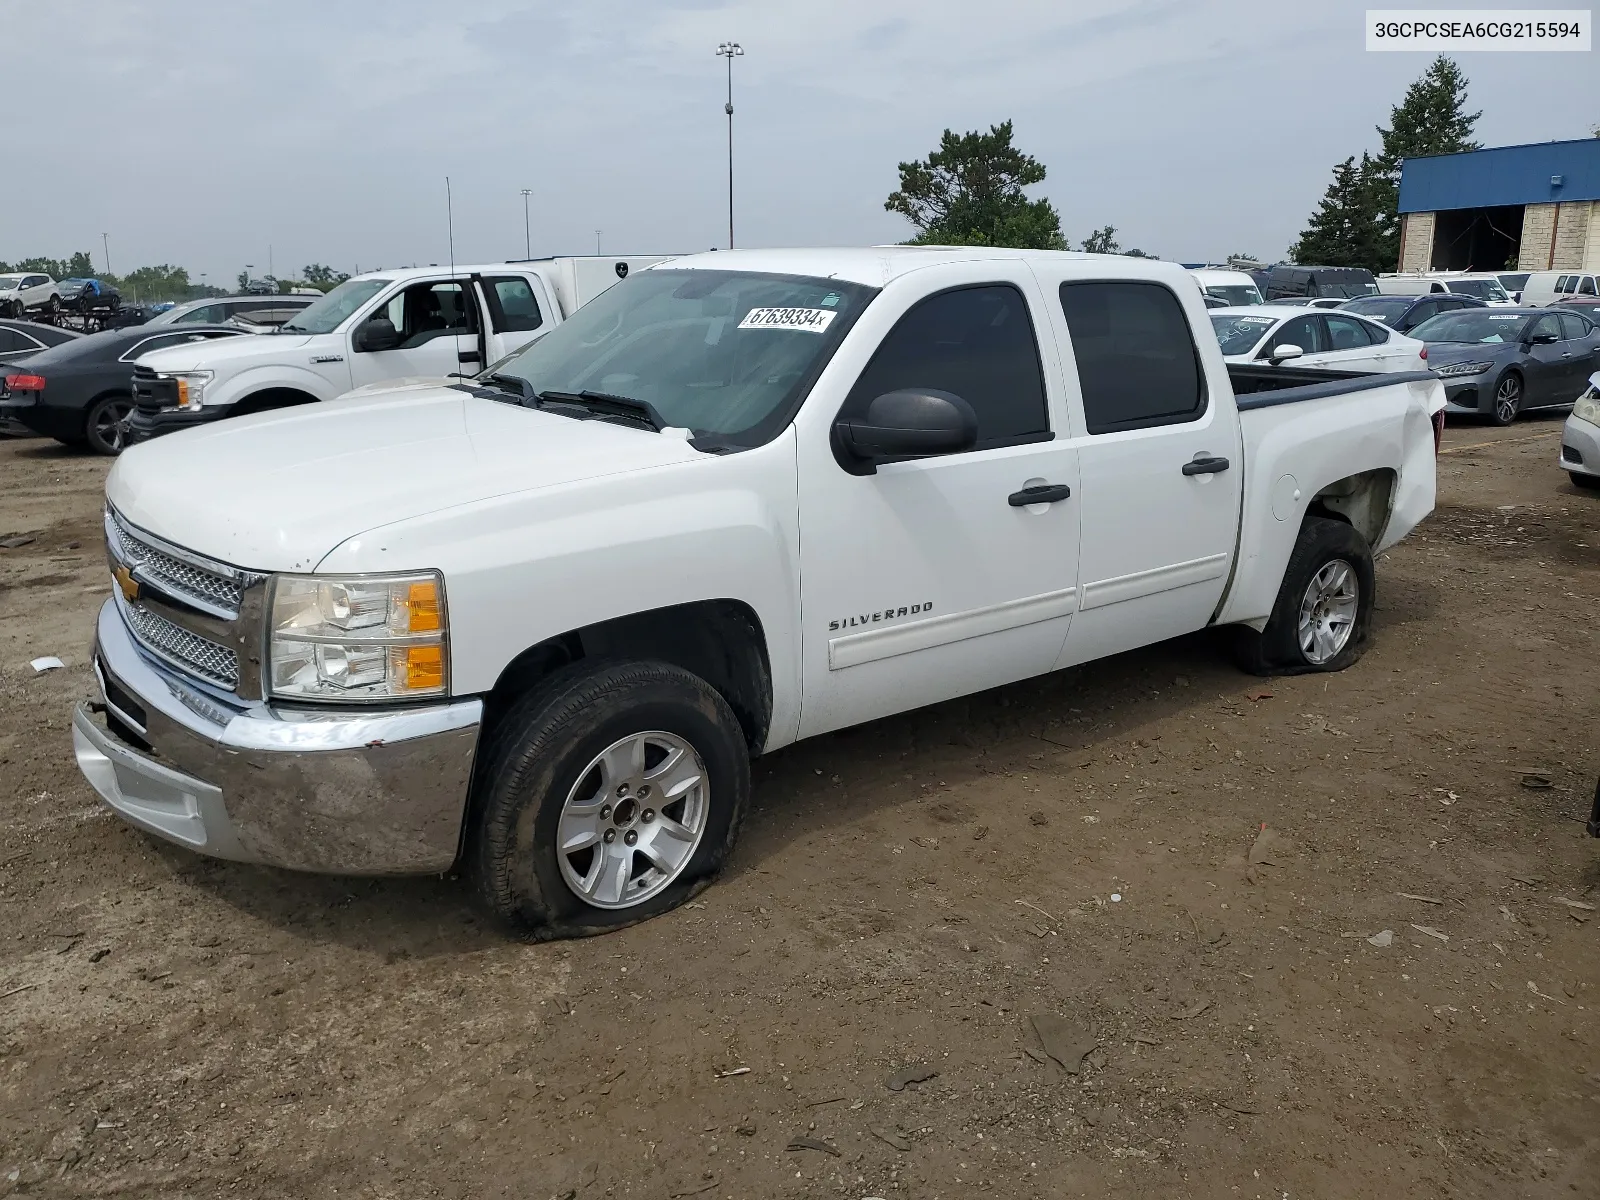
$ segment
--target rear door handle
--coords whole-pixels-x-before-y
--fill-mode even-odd
[[[1008,496],[1008,504],[1013,507],[1022,507],[1034,504],[1048,504],[1068,499],[1071,495],[1070,486],[1045,484],[1025,488]]]
[[[1209,456],[1202,454],[1182,466],[1182,475],[1189,476],[1216,473],[1228,470],[1230,465],[1229,461],[1226,457]]]

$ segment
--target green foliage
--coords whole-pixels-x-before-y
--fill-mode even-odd
[[[1293,262],[1367,268],[1375,273],[1393,269],[1393,257],[1388,248],[1388,227],[1385,218],[1386,184],[1369,155],[1363,153],[1359,165],[1353,155],[1334,168],[1333,179],[1308,224],[1290,253]]]
[[[250,281],[248,271],[240,271],[236,278],[237,282],[237,291],[242,293]]]
[[[1043,164],[1013,146],[1013,124],[1008,120],[985,133],[974,131],[959,136],[946,128],[936,149],[924,160],[899,163],[900,186],[885,202],[886,210],[904,215],[917,231],[909,244],[934,245],[980,245],[1046,249],[1065,249],[1058,213],[1048,199],[1029,200],[1022,189],[1042,181],[1047,174]]]
[[[1083,242],[1080,248],[1084,253],[1114,254],[1120,252],[1120,246],[1115,237],[1116,230],[1114,226],[1108,225],[1102,228],[1094,230]]]
[[[313,263],[305,266],[302,271],[302,279],[305,286],[313,287],[325,292],[350,278],[348,273],[340,272],[323,264]]]
[[[168,300],[180,301],[189,299],[194,290],[185,268],[163,264],[156,266],[142,267],[124,276],[121,283],[124,300],[147,303]]]

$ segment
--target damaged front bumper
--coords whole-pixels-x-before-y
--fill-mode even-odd
[[[215,857],[309,871],[344,874],[420,874],[446,871],[457,856],[482,714],[481,699],[383,710],[307,710],[226,700],[147,658],[135,644],[114,603],[107,601],[98,619],[94,665],[102,694],[98,703],[79,702],[72,720],[78,766],[106,804],[133,825],[190,849]]]

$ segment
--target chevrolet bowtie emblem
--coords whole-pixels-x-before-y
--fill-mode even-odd
[[[133,577],[130,568],[124,565],[118,565],[113,570],[113,577],[124,597],[130,603],[136,601],[140,594],[140,585]]]

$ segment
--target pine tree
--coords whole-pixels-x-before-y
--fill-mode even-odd
[[[1421,77],[1409,86],[1400,104],[1391,108],[1390,127],[1376,129],[1381,139],[1381,150],[1374,162],[1373,194],[1383,232],[1377,251],[1384,270],[1395,270],[1399,253],[1400,223],[1397,208],[1401,166],[1404,159],[1474,150],[1481,146],[1470,137],[1482,112],[1466,112],[1467,78],[1459,66],[1442,54],[1433,61]]]
[[[1364,267],[1375,272],[1392,269],[1392,262],[1383,259],[1386,231],[1380,207],[1383,193],[1383,181],[1370,156],[1364,153],[1359,162],[1352,155],[1334,168],[1333,179],[1313,216],[1290,253],[1295,262],[1336,266]]]

